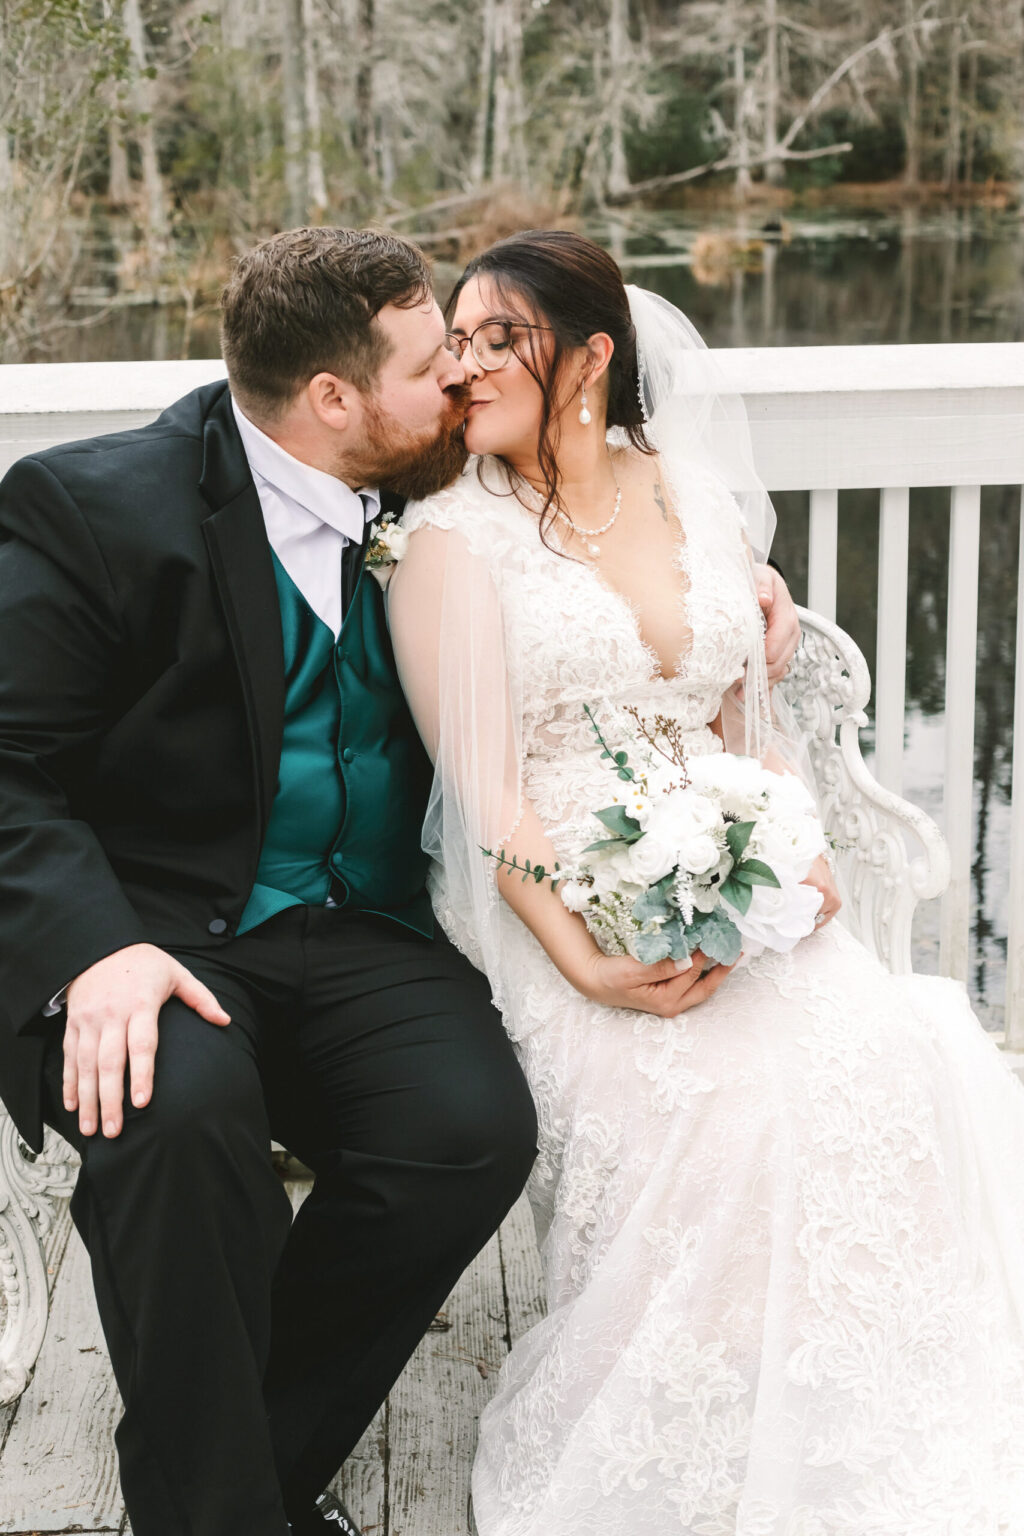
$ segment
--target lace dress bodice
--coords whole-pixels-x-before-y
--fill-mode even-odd
[[[678,526],[675,555],[687,642],[674,675],[663,675],[654,650],[644,640],[635,608],[605,578],[597,562],[584,562],[547,547],[540,537],[537,518],[513,496],[487,490],[472,461],[457,485],[408,510],[403,524],[411,531],[429,525],[462,534],[486,565],[502,610],[508,660],[521,701],[523,789],[561,856],[569,857],[591,839],[594,808],[608,801],[609,777],[583,706],[588,705],[613,738],[624,722],[623,708],[633,707],[646,717],[662,715],[681,722],[690,752],[718,752],[722,745],[709,726],[719,712],[724,694],[741,674],[753,638],[760,635],[760,617],[743,566],[742,514],[725,486],[706,469],[695,464],[674,515]]]

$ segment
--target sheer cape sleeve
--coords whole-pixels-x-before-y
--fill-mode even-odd
[[[483,851],[499,852],[514,833],[522,816],[522,687],[520,673],[508,644],[501,601],[494,577],[494,562],[502,557],[502,539],[469,470],[452,490],[407,508],[402,521],[411,538],[387,588],[388,616],[399,674],[412,714],[435,767],[424,827],[423,847],[434,862],[432,885],[442,921],[454,941],[489,977],[497,1006],[506,1006],[502,982],[516,923],[496,888],[497,863]]]

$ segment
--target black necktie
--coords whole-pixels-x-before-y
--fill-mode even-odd
[[[359,542],[350,539],[344,548],[342,554],[341,584],[342,606],[342,620],[343,622],[357,585],[365,551],[370,520],[364,523],[362,538]],[[361,503],[366,508],[368,503],[360,496]]]

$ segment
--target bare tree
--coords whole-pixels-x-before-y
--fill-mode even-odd
[[[355,113],[353,138],[367,179],[371,180],[378,171],[375,117],[374,76],[375,32],[375,0],[356,0],[356,40],[357,60],[355,80]]]
[[[301,9],[302,31],[303,97],[306,153],[306,186],[308,210],[316,219],[321,219],[327,208],[328,200],[322,150],[322,120],[317,63],[317,40],[319,21],[314,0],[302,0]]]
[[[509,178],[525,182],[528,174],[525,138],[525,112],[522,71],[523,32],[520,0],[496,0],[494,51],[495,67],[492,82],[493,104],[492,178],[498,180]]]
[[[304,51],[303,0],[279,0],[281,35],[281,98],[284,169],[284,216],[286,224],[293,227],[303,224],[307,216],[306,168],[303,151],[305,133],[303,91],[303,61]]]
[[[629,178],[625,147],[626,98],[629,86],[631,55],[628,0],[610,0],[609,24],[608,33],[610,104],[610,149],[607,182],[607,191],[614,196],[620,195],[628,190]]]
[[[779,29],[777,0],[764,0],[764,85],[763,100],[764,142],[763,159],[765,179],[772,184],[779,184],[784,178],[784,165],[778,156],[779,82],[778,70],[779,52]]]
[[[477,105],[474,130],[471,169],[471,182],[474,187],[482,187],[488,177],[490,160],[489,153],[491,139],[494,79],[496,22],[498,0],[483,0],[483,22],[477,82]]]
[[[948,124],[942,183],[946,191],[955,192],[959,181],[961,145],[961,92],[960,85],[962,21],[956,16],[950,30],[948,70],[948,93],[947,104]]]
[[[904,24],[903,47],[906,59],[906,78],[905,107],[903,115],[905,148],[904,181],[908,186],[916,187],[920,179],[920,100],[919,82],[921,59],[921,38],[919,29],[913,25],[914,20],[915,0],[904,0]]]
[[[155,72],[150,65],[139,0],[121,0],[122,22],[134,65],[134,78],[131,92],[132,108],[132,132],[139,149],[143,191],[143,208],[150,265],[156,270],[168,252],[169,224],[166,195],[157,151],[154,81]]]
[[[733,77],[735,101],[733,127],[733,137],[736,172],[734,187],[737,199],[742,200],[749,196],[752,184],[750,168],[750,148],[747,124],[749,112],[748,90],[746,80],[744,46],[742,41],[737,40],[733,45]]]

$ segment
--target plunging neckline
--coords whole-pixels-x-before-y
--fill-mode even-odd
[[[649,683],[674,683],[683,679],[686,662],[693,652],[694,635],[689,613],[689,601],[692,591],[692,573],[687,557],[689,541],[681,511],[673,500],[669,509],[677,530],[673,539],[673,568],[683,579],[676,593],[676,604],[681,621],[688,632],[689,642],[686,649],[678,653],[676,671],[669,673],[664,672],[659,654],[644,635],[639,612],[634,601],[609,581],[594,562],[571,555],[566,556],[579,568],[592,574],[596,583],[605,594],[618,603],[627,615],[638,643],[650,664]],[[553,558],[560,558],[553,551]]]

